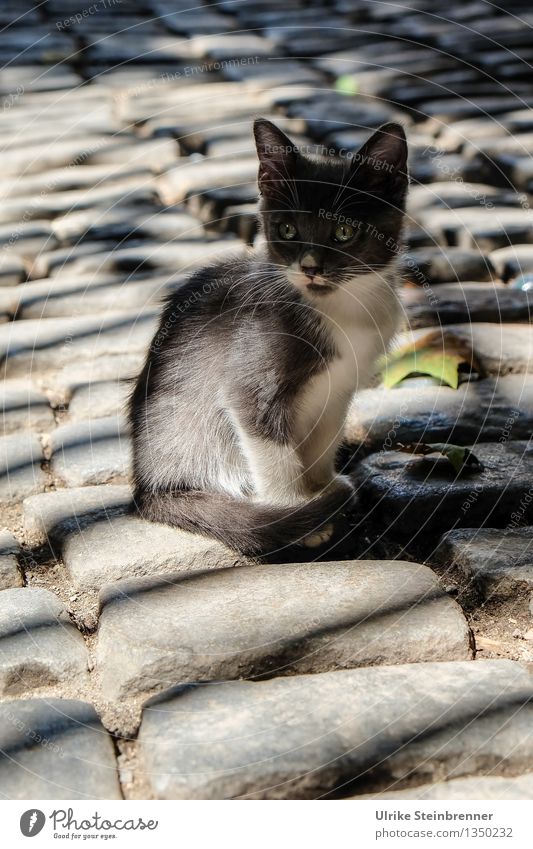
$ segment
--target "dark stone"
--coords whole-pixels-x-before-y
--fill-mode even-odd
[[[368,507],[369,519],[379,521],[382,531],[401,537],[409,537],[412,543],[434,532],[450,530],[460,526],[479,527],[485,526],[504,527],[512,520],[513,513],[523,507],[524,498],[531,489],[533,470],[533,446],[528,442],[519,441],[504,443],[478,443],[471,448],[485,469],[480,473],[457,475],[449,462],[442,457],[435,461],[431,458],[392,451],[370,455],[359,464],[354,475],[360,496]],[[533,500],[524,507],[524,521],[533,521]]]

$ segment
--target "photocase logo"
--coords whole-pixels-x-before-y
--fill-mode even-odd
[[[32,837],[40,833],[45,824],[46,818],[44,813],[37,809],[30,809],[22,814],[20,821],[20,828],[23,835],[27,837]]]

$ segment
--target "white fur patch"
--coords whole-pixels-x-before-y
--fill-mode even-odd
[[[310,482],[324,484],[334,476],[334,462],[337,449],[342,439],[345,419],[351,399],[356,392],[367,387],[374,375],[378,358],[387,352],[398,325],[400,313],[400,305],[390,278],[396,269],[387,270],[387,277],[371,274],[355,277],[341,288],[323,296],[308,297],[312,304],[322,317],[325,329],[337,353],[336,357],[330,362],[304,386],[297,400],[297,425],[299,452]]]

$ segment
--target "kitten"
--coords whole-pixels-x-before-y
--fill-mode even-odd
[[[399,248],[407,187],[407,145],[403,128],[393,123],[382,126],[352,158],[304,156],[273,123],[261,118],[253,124],[259,162],[261,244],[196,271],[168,300],[130,404],[134,452],[135,505],[143,517],[210,536],[247,555],[268,554],[294,543],[313,546],[326,542],[333,532],[333,518],[352,503],[353,488],[349,480],[335,474],[335,461],[351,396],[367,385],[398,327],[400,308],[397,292]]]

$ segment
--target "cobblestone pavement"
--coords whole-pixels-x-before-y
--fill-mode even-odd
[[[503,10],[483,0],[447,3],[441,15],[429,0],[395,4],[357,0],[223,1],[195,9],[180,0],[47,0],[4,0],[0,13],[1,166],[0,177],[0,347],[4,366],[0,554],[0,789],[4,798],[308,798],[378,794],[401,798],[531,798],[533,794],[533,682],[527,663],[533,661],[533,449],[533,335],[528,321],[533,275],[533,116],[531,6],[514,0]],[[320,151],[354,151],[372,129],[389,119],[402,121],[409,135],[412,184],[408,212],[405,299],[405,338],[447,334],[471,347],[478,367],[455,389],[423,377],[365,391],[353,402],[346,433],[354,477],[367,513],[341,552],[314,563],[253,564],[215,542],[141,520],[129,513],[130,442],[122,405],[155,326],[160,298],[193,266],[255,238],[256,166],[250,122],[257,113],[271,117],[296,140]],[[418,440],[471,446],[483,465],[481,472],[458,476],[444,464],[386,449]]]

